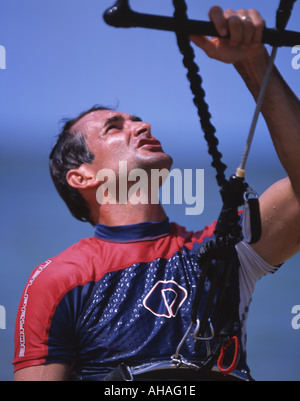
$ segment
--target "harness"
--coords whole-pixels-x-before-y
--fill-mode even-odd
[[[227,377],[234,381],[234,374],[240,359],[240,322],[237,302],[232,302],[232,297],[228,296],[232,288],[230,284],[238,275],[238,264],[235,247],[243,238],[250,244],[258,242],[261,236],[261,223],[258,194],[245,181],[245,168],[264,97],[279,46],[293,46],[300,43],[300,33],[285,30],[296,0],[281,0],[276,16],[276,29],[264,28],[263,42],[274,46],[259,96],[244,152],[241,162],[235,174],[226,180],[225,172],[227,167],[222,161],[222,155],[219,151],[215,128],[211,122],[211,115],[205,99],[205,92],[202,86],[202,80],[188,36],[192,34],[219,36],[211,22],[188,20],[185,0],[172,0],[175,9],[173,18],[136,13],[130,9],[128,0],[117,0],[114,6],[105,12],[104,19],[110,25],[117,27],[140,27],[172,31],[176,33],[178,46],[183,58],[183,63],[187,70],[187,76],[205,139],[208,145],[208,151],[212,158],[212,165],[216,171],[216,178],[223,204],[216,226],[213,239],[201,245],[198,255],[198,262],[202,269],[191,311],[191,323],[170,360],[161,366],[145,370],[153,380],[153,371],[168,371],[174,380],[174,368],[180,368],[180,375],[187,371],[190,381],[191,376],[197,380],[213,377],[221,379]],[[196,349],[206,345],[206,357],[200,362],[196,364],[185,359],[181,352],[183,345],[193,332]],[[121,366],[113,372],[104,380],[139,380],[140,374],[125,365]],[[210,289],[203,305],[203,290],[208,277],[210,281]],[[244,209],[242,226],[241,227],[239,210],[242,205]],[[250,380],[248,378],[236,378],[242,380]],[[218,374],[215,368],[217,364]]]

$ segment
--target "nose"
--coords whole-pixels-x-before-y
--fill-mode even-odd
[[[147,137],[150,138],[151,136],[151,126],[149,123],[145,122],[137,122],[133,124],[135,125],[134,126],[133,131],[134,136],[139,136],[143,134]]]

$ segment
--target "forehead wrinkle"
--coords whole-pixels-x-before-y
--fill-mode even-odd
[[[106,112],[106,110],[100,111],[95,111],[88,114],[84,116],[79,120],[71,127],[70,132],[71,133],[75,134],[79,132],[85,134],[87,128],[91,127],[96,127],[98,131],[101,130],[113,122],[117,122],[121,120],[125,121],[127,116],[129,120],[134,121],[142,121],[142,119],[136,116],[122,113],[121,114],[115,111],[111,110],[107,110],[110,115],[114,113],[115,114],[105,119],[104,116],[105,121],[100,124],[100,120],[104,118],[95,118],[95,114],[98,113],[102,114],[102,112]]]

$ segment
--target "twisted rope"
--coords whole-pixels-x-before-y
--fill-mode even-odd
[[[176,32],[177,41],[179,49],[183,57],[183,63],[187,70],[187,77],[190,83],[190,88],[194,97],[193,96],[193,101],[197,109],[205,139],[208,145],[208,151],[213,160],[212,165],[216,170],[217,174],[216,176],[217,182],[220,187],[223,187],[226,183],[225,171],[227,167],[222,161],[222,155],[218,149],[219,142],[215,135],[217,130],[211,122],[211,116],[208,105],[205,100],[205,92],[202,86],[203,81],[199,74],[199,68],[195,61],[195,55],[187,34]],[[184,0],[173,0],[175,12],[174,13],[174,17],[180,27],[184,26],[187,19],[187,7]]]

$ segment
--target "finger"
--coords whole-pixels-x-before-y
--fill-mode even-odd
[[[265,21],[258,11],[254,9],[250,9],[248,12],[249,18],[250,16],[252,20],[254,25],[253,43],[257,44],[262,42],[263,33],[265,26],[266,22]]]
[[[242,9],[237,11],[237,13],[243,23],[243,40],[242,44],[245,45],[249,45],[253,43],[253,40],[255,32],[255,28],[254,23],[252,19],[249,15],[248,11]]]
[[[213,22],[218,33],[222,36],[226,36],[228,33],[228,25],[222,9],[222,8],[218,6],[215,6],[210,9],[209,13],[209,17],[212,22]]]
[[[228,25],[230,37],[230,45],[232,46],[236,46],[242,43],[243,43],[244,35],[244,26],[243,22],[236,12],[231,9],[227,9],[224,13],[225,18],[226,17]]]

